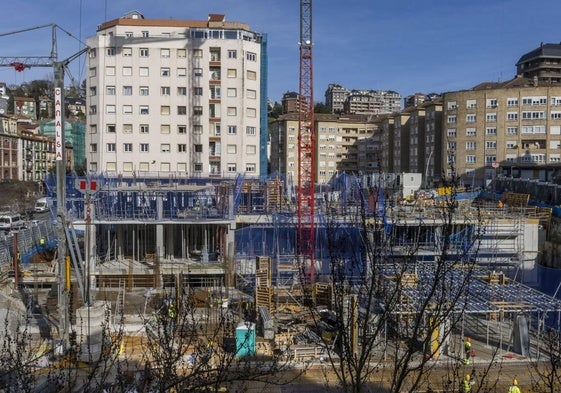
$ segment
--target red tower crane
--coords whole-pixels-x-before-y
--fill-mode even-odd
[[[314,282],[315,227],[314,223],[315,205],[314,197],[315,171],[315,147],[313,87],[312,40],[312,0],[300,0],[300,42],[299,93],[298,150],[298,171],[297,204],[298,223],[297,234],[297,250],[303,270],[305,280],[309,280],[310,284]],[[309,262],[309,270],[306,272],[306,267]]]

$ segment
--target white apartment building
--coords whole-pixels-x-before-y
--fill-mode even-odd
[[[139,12],[132,12],[122,17],[99,25],[96,35],[86,41],[90,48],[87,61],[87,126],[86,151],[88,171],[127,176],[156,174],[173,176],[229,177],[241,172],[257,176],[260,172],[260,120],[266,107],[262,102],[262,59],[264,55],[263,36],[251,31],[246,24],[226,21],[223,15],[210,14],[207,21],[192,21],[145,19]]]

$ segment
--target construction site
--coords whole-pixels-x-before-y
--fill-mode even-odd
[[[397,175],[374,175],[359,177],[344,175],[315,193],[314,256],[306,259],[299,253],[297,213],[291,190],[281,178],[261,181],[239,177],[233,181],[203,182],[199,179],[178,179],[67,178],[65,242],[69,244],[68,273],[62,278],[56,262],[58,245],[56,195],[49,194],[51,220],[5,236],[0,241],[2,293],[14,302],[21,301],[25,311],[44,317],[36,319],[38,343],[61,337],[60,289],[68,284],[73,315],[69,315],[69,330],[83,329],[85,309],[88,313],[88,326],[98,326],[106,316],[101,310],[110,307],[113,323],[123,320],[127,336],[143,335],[141,317],[157,311],[150,299],[154,293],[175,297],[189,292],[197,301],[198,310],[230,309],[241,323],[252,322],[255,338],[248,353],[266,355],[279,348],[290,352],[289,357],[296,360],[324,359],[329,348],[324,338],[330,336],[307,318],[306,289],[317,307],[334,310],[334,279],[332,265],[335,261],[331,237],[345,239],[345,246],[338,245],[336,260],[368,262],[368,251],[361,239],[369,226],[379,224],[387,235],[385,263],[376,265],[382,286],[400,285],[401,298],[390,318],[394,327],[385,333],[388,338],[393,330],[405,341],[410,333],[405,316],[428,312],[420,308],[429,286],[422,284],[435,282],[435,270],[445,246],[453,259],[475,263],[469,291],[461,292],[452,283],[465,281],[466,267],[452,268],[443,280],[451,283],[449,296],[458,304],[454,313],[463,320],[453,334],[434,345],[436,358],[460,352],[461,337],[470,334],[486,345],[527,357],[532,356],[533,346],[548,326],[560,326],[561,302],[517,281],[522,271],[531,272],[539,252],[540,239],[548,235],[552,211],[528,206],[527,194],[504,194],[501,202],[456,198],[452,221],[453,232],[444,239],[443,209],[448,209],[454,195],[403,198]],[[48,191],[55,191],[54,182],[47,182]],[[87,192],[93,182],[95,191]]]

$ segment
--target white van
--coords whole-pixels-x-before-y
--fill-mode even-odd
[[[34,209],[34,211],[39,213],[40,212],[44,212],[48,211],[48,202],[46,197],[44,197],[37,200]]]
[[[25,223],[20,214],[14,213],[4,213],[0,215],[0,230],[7,232],[13,230],[19,230],[25,228]]]

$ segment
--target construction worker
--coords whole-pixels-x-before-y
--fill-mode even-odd
[[[172,302],[169,306],[168,310],[168,314],[169,318],[174,319],[176,315],[175,308],[173,303]]]
[[[470,361],[471,351],[471,341],[470,337],[466,337],[466,338],[464,342],[464,363],[465,365],[469,365]]]
[[[471,391],[471,387],[474,383],[474,381],[472,381],[469,374],[466,374],[464,379],[461,384],[460,388],[460,392],[463,393],[470,393]]]
[[[508,391],[508,393],[521,393],[521,391],[518,385],[517,379],[514,379],[511,386],[510,387]]]

